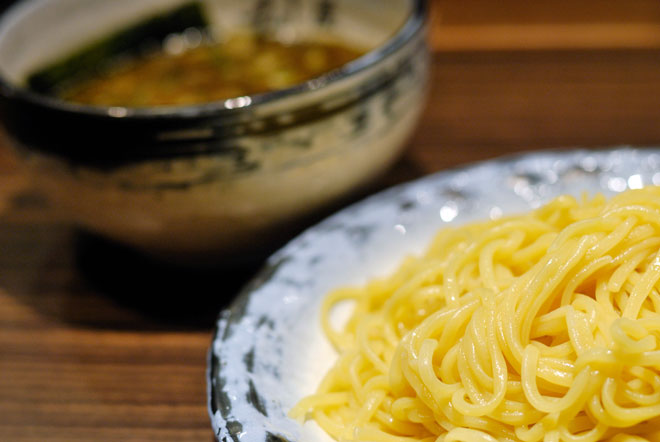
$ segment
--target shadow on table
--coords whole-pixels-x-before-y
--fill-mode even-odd
[[[10,306],[17,305],[18,311],[9,320],[27,324],[52,323],[63,323],[79,327],[114,330],[210,330],[221,310],[229,304],[263,264],[259,261],[229,270],[214,268],[185,268],[152,260],[130,249],[88,233],[75,230],[69,226],[46,224],[20,224],[0,222],[0,304],[5,297]]]
[[[169,327],[202,328],[209,328],[221,310],[229,305],[242,288],[263,264],[263,257],[230,269],[209,267],[187,267],[155,260],[129,248],[87,232],[78,232],[75,239],[75,263],[81,277],[89,288],[107,297],[121,307],[129,309],[154,323]]]

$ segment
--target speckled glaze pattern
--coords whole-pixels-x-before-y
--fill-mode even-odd
[[[321,332],[319,314],[321,300],[326,293],[335,287],[363,283],[376,276],[384,276],[393,270],[406,254],[422,252],[436,231],[446,225],[479,219],[494,218],[535,208],[561,194],[603,193],[607,195],[646,185],[660,185],[660,150],[623,148],[598,151],[549,151],[499,159],[439,173],[385,191],[347,208],[305,232],[271,257],[261,274],[248,285],[230,308],[220,314],[214,339],[209,351],[208,382],[208,405],[212,426],[218,440],[225,442],[303,441],[308,442],[326,442],[332,440],[312,422],[302,424],[287,417],[287,411],[302,397],[313,392],[324,373],[332,364],[335,354]]]

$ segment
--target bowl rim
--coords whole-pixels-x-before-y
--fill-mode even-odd
[[[56,111],[102,118],[141,119],[166,118],[188,119],[218,115],[234,116],[243,112],[251,112],[256,108],[299,95],[303,96],[342,82],[359,73],[379,64],[401,48],[424,29],[428,14],[428,0],[410,0],[411,10],[403,25],[390,37],[385,42],[361,56],[340,67],[288,88],[263,93],[230,98],[223,100],[191,105],[147,107],[107,106],[85,105],[67,101],[34,92],[24,87],[13,84],[0,73],[0,96],[20,101],[43,108]],[[29,6],[29,2],[35,0],[20,0],[0,14],[0,26],[12,15]]]

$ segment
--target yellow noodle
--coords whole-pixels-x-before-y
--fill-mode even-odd
[[[609,200],[600,195],[579,200],[565,195],[529,213],[441,230],[423,256],[406,258],[392,276],[372,281],[363,287],[344,288],[327,295],[322,307],[322,327],[340,356],[315,393],[301,400],[289,414],[302,420],[313,419],[332,437],[341,441],[400,442],[634,442],[649,441],[660,442],[660,204],[660,187],[648,187],[622,193]],[[330,318],[338,305],[347,301],[353,304],[351,317],[338,329]]]

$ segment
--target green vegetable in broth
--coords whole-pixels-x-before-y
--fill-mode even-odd
[[[236,33],[218,42],[211,39],[202,5],[196,1],[169,12],[158,15],[94,43],[55,63],[30,75],[27,80],[28,87],[37,92],[47,94],[71,102],[89,105],[140,107],[190,105],[267,92],[296,85],[339,67],[360,56],[364,52],[327,39],[286,44],[263,36],[247,33]]]
[[[56,90],[65,84],[81,80],[94,75],[118,57],[136,55],[143,51],[145,46],[154,46],[159,47],[168,35],[183,32],[187,29],[198,29],[203,31],[208,25],[202,5],[197,2],[192,2],[183,5],[173,10],[156,15],[136,24],[90,44],[54,63],[31,74],[26,80],[28,88],[37,92],[47,94],[55,94]]]

